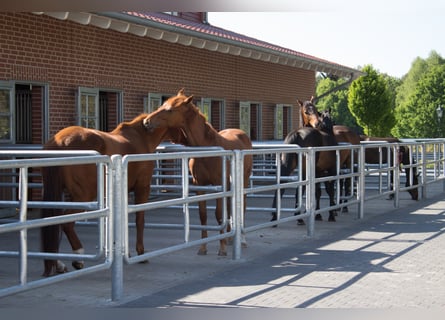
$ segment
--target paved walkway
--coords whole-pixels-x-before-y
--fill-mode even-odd
[[[406,192],[400,202],[400,208],[394,209],[391,201],[382,199],[370,201],[366,206],[365,220],[357,220],[354,212],[339,214],[337,223],[317,222],[316,235],[312,238],[306,237],[306,228],[290,223],[248,234],[249,247],[243,250],[241,261],[234,261],[230,257],[221,258],[216,255],[217,244],[210,244],[208,256],[197,256],[194,248],[152,259],[150,263],[125,266],[125,298],[118,302],[110,302],[111,290],[110,273],[100,273],[6,297],[0,299],[0,307],[93,307],[164,308],[191,307],[246,308],[257,307],[290,308],[397,308],[402,307],[445,308],[445,199],[439,186],[434,194],[430,194],[428,198],[414,203]]]
[[[285,247],[206,278],[185,282],[171,288],[125,303],[129,307],[252,307],[299,308],[383,308],[402,307],[441,308],[445,307],[445,199],[440,195],[432,199],[409,207],[378,215],[364,221],[358,221],[347,227],[313,240],[304,241]]]

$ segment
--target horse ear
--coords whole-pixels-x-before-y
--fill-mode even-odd
[[[301,100],[297,99],[297,103],[302,107],[303,106],[303,102]]]
[[[183,88],[182,88],[178,91],[177,95],[179,96],[180,95],[185,95],[184,91],[185,93],[185,89]]]
[[[313,96],[311,96],[310,103],[313,103],[315,99],[315,97]]]
[[[193,95],[192,95],[188,97],[184,100],[185,105],[186,104],[189,104],[193,99]]]

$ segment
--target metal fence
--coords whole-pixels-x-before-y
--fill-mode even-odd
[[[307,223],[307,233],[312,236],[316,230],[314,222],[315,214],[357,205],[360,219],[364,216],[366,201],[378,197],[394,196],[394,205],[398,207],[399,193],[412,188],[419,188],[421,198],[426,198],[429,184],[444,180],[444,140],[434,140],[406,141],[399,143],[379,143],[316,148],[304,148],[279,144],[257,145],[251,150],[222,150],[218,148],[170,149],[161,148],[159,153],[139,155],[111,156],[57,153],[53,154],[37,151],[20,153],[16,151],[0,151],[2,159],[12,156],[12,160],[0,160],[0,170],[10,170],[15,173],[15,180],[8,181],[4,187],[16,188],[16,198],[0,200],[0,207],[17,209],[18,215],[0,221],[0,258],[18,261],[19,265],[15,279],[1,280],[0,297],[94,272],[101,270],[111,270],[111,296],[114,301],[122,299],[125,264],[137,263],[153,257],[218,240],[233,238],[233,259],[241,258],[241,244],[243,235],[259,229],[304,218]],[[81,164],[95,164],[98,168],[98,200],[88,203],[60,202],[56,203],[28,200],[30,186],[28,176],[31,168]],[[42,253],[37,243],[29,243],[29,234],[46,225],[72,222],[96,228],[96,232],[85,232],[82,237],[93,237],[92,243],[81,256],[69,252],[70,248],[62,247],[59,254]],[[157,165],[153,180],[151,197],[144,204],[134,204],[127,188],[128,164],[138,161],[154,161]],[[224,184],[214,186],[192,186],[188,165],[190,158],[221,157]],[[350,150],[353,158],[349,167],[344,168],[337,164],[337,175],[315,178],[315,153],[334,149],[339,160],[341,150]],[[153,237],[143,255],[132,254],[134,227],[132,217],[136,211],[149,212],[150,218],[145,227]],[[43,258],[71,260],[80,259],[88,261],[85,269],[62,274],[49,278],[40,278]],[[409,150],[411,162],[403,167],[415,168],[420,177],[418,186],[403,187],[402,179],[412,179],[412,172],[407,178],[400,174],[401,168],[396,157],[397,151],[402,145]],[[315,204],[315,184],[331,180],[336,186],[335,206],[324,205],[318,210]],[[193,211],[197,210],[199,201],[206,201],[209,212],[215,208],[215,202],[223,200],[223,218],[220,224],[213,219],[213,214],[208,214],[210,224],[202,226]],[[61,208],[82,209],[81,213],[42,219],[33,215],[32,210],[51,206]],[[279,161],[284,153],[297,153],[299,166],[290,177],[281,176]],[[371,148],[387,148],[394,164],[388,165],[391,161],[382,161],[373,165],[365,163],[365,150]],[[249,186],[245,188],[242,174],[245,156],[254,157],[254,166]],[[288,189],[292,192],[282,199],[278,197],[276,208],[272,208],[272,198],[282,189]],[[352,194],[346,196],[341,193],[341,182],[346,179],[351,182]],[[208,238],[200,239],[203,228],[212,231]],[[275,211],[278,220],[270,221],[270,215]],[[304,161],[306,169],[305,179],[301,173]],[[261,219],[251,220],[252,215],[261,215]],[[180,237],[168,237],[170,233],[180,234]],[[232,231],[221,233],[229,225]],[[392,185],[388,180],[392,174],[394,178]],[[18,248],[11,251],[8,247]]]
[[[18,219],[9,219],[0,224],[0,236],[7,234],[15,236],[17,240],[14,246],[8,241],[1,241],[0,257],[18,259],[19,265],[16,279],[8,279],[8,284],[0,290],[0,296],[3,296],[77,277],[84,274],[110,269],[112,261],[111,256],[113,239],[111,230],[112,222],[112,217],[110,204],[112,200],[110,193],[113,184],[111,170],[111,162],[109,157],[90,152],[85,157],[85,152],[40,152],[29,154],[29,152],[18,153],[10,152],[1,152],[2,157],[10,156],[16,159],[0,161],[0,169],[11,169],[18,170],[18,177],[16,182],[18,186],[17,200],[0,200],[0,206],[4,208],[15,208],[18,213]],[[96,201],[90,202],[67,202],[63,201],[53,202],[28,200],[29,182],[29,172],[31,168],[38,168],[52,166],[79,165],[80,164],[89,164],[96,165],[98,174],[97,183],[98,197]],[[38,232],[41,227],[51,225],[90,220],[98,221],[95,225],[97,226],[96,241],[94,246],[87,248],[85,254],[75,254],[62,247],[60,252],[56,254],[45,253],[41,251],[38,243],[28,241],[28,235],[32,232]],[[48,259],[79,260],[91,261],[94,262],[82,270],[61,274],[57,277],[43,278],[35,270],[41,270],[41,265],[37,266],[32,260]],[[43,208],[79,209],[80,213],[41,219],[33,210]],[[34,157],[34,159],[17,159],[17,155]],[[50,156],[57,158],[40,158]],[[12,247],[18,249],[8,250]]]

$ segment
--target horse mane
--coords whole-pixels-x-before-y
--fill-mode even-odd
[[[219,137],[218,131],[208,122],[205,116],[197,106],[191,101],[190,100],[189,105],[190,107],[188,112],[194,115],[196,120],[197,119],[204,126],[205,130],[205,138],[208,139],[213,139]],[[186,95],[182,95],[183,98],[186,98]]]
[[[142,128],[143,126],[143,121],[148,115],[147,113],[143,113],[139,115],[132,120],[119,123],[116,127],[112,132],[112,133],[121,131],[122,130],[126,127],[133,127],[138,123],[142,124],[141,125]]]

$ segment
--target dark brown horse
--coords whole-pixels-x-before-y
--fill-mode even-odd
[[[68,127],[60,131],[43,146],[45,150],[95,150],[104,155],[148,153],[153,153],[162,140],[169,138],[171,132],[177,133],[177,130],[168,131],[167,128],[158,128],[154,130],[147,130],[143,124],[143,120],[147,117],[147,114],[142,114],[130,122],[121,123],[115,130],[109,133],[77,126]],[[83,165],[48,167],[42,168],[43,184],[43,201],[62,201],[64,192],[68,193],[71,200],[76,202],[95,201],[97,192],[97,169],[95,164]],[[130,163],[128,169],[128,185],[129,191],[134,191],[136,203],[142,203],[147,201],[150,193],[150,184],[154,166],[152,161]],[[60,230],[59,224],[41,228],[42,251],[54,253],[59,252]],[[62,224],[61,228],[67,237],[74,252],[83,254],[83,247],[74,229],[74,222]],[[137,212],[136,217],[137,239],[136,250],[138,254],[144,253],[143,237],[144,223],[144,212]],[[65,266],[56,260],[44,260],[44,276],[49,276],[59,272],[66,272]],[[42,209],[43,218],[65,214],[74,213],[74,210],[50,209]],[[73,262],[73,267],[79,269],[83,268],[83,262]]]
[[[319,121],[319,128],[305,127],[290,132],[286,137],[284,141],[285,144],[295,144],[301,147],[310,147],[333,146],[337,145],[332,129],[332,121],[329,113],[321,113]],[[333,176],[337,176],[336,155],[335,149],[327,151],[317,151],[315,160],[316,166],[316,177]],[[298,164],[296,153],[286,153],[282,155],[281,164],[281,176],[289,176],[295,170]],[[330,206],[335,205],[335,190],[333,181],[326,181],[325,188],[329,196]],[[316,183],[316,209],[320,209],[321,188],[320,183]],[[336,221],[335,216],[335,210],[330,210],[329,215],[329,221]],[[276,207],[277,193],[275,195],[272,206]],[[306,171],[305,164],[303,160],[303,167],[301,171],[304,175]],[[321,214],[316,214],[316,220],[322,220]],[[276,220],[276,213],[273,213],[272,220]],[[285,190],[281,188],[281,197]],[[302,224],[301,219],[298,223]],[[298,199],[297,194],[295,199]]]
[[[226,129],[218,132],[206,121],[205,117],[193,103],[193,96],[185,96],[183,90],[180,90],[177,95],[170,98],[156,111],[149,115],[144,121],[146,128],[153,130],[161,128],[180,128],[183,132],[183,140],[175,141],[190,146],[219,146],[228,150],[235,150],[252,149],[251,141],[245,132],[239,129]],[[192,158],[189,163],[189,167],[193,178],[193,184],[198,185],[222,185],[222,161],[220,157],[211,157],[209,158]],[[246,156],[244,160],[244,187],[248,186],[252,168],[252,156]],[[199,212],[201,225],[207,225],[207,213],[205,200],[199,203]],[[222,224],[222,199],[217,199],[215,215],[218,223]],[[226,239],[222,239],[220,243],[219,255],[227,255],[226,244]],[[203,243],[197,253],[203,255],[207,253],[207,246]],[[207,230],[203,230],[201,236],[207,238]],[[225,232],[221,229],[221,233]]]
[[[388,148],[377,148],[365,148],[365,162],[371,164],[388,164]],[[418,176],[417,172],[416,167],[410,168],[406,167],[404,168],[406,177],[405,186],[408,187],[411,185],[411,178],[412,180],[412,185],[418,185]],[[410,159],[410,154],[409,149],[404,146],[400,146],[398,153],[398,158],[399,164],[408,165],[412,164],[414,160]],[[402,143],[399,139],[391,137],[371,137],[364,135],[360,136],[361,141],[376,141],[374,142],[382,141],[392,143]],[[408,190],[411,196],[412,200],[418,200],[418,188],[414,188]],[[390,149],[390,162],[392,166],[393,157],[392,150]],[[391,176],[391,184],[392,182],[392,174]],[[380,155],[380,149],[381,151],[381,158]]]
[[[333,128],[334,135],[338,143],[347,143],[353,145],[360,145],[360,135],[347,126],[341,125],[334,125]],[[358,163],[358,155],[356,152],[352,153],[351,149],[345,149],[340,151],[340,168],[354,170],[354,166],[353,165]],[[345,179],[340,179],[340,195],[343,196],[344,195],[346,199],[341,202],[347,202],[347,198],[352,194],[351,185],[352,187],[352,179],[349,178]],[[348,212],[348,207],[344,206],[342,209],[343,212]],[[355,163],[351,163],[353,159]]]

